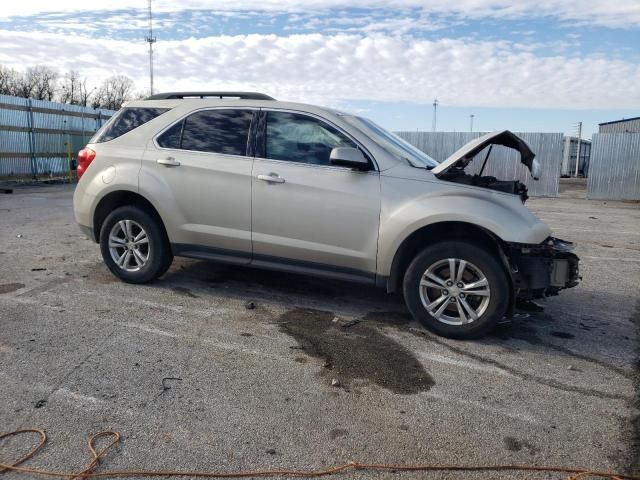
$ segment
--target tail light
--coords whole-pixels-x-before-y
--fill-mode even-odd
[[[77,175],[79,179],[85,172],[88,167],[94,159],[96,155],[95,151],[89,148],[85,148],[80,150],[78,154],[78,160]]]

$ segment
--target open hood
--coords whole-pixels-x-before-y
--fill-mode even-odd
[[[516,150],[520,153],[521,161],[530,171],[533,178],[537,180],[540,174],[540,166],[537,160],[534,160],[535,155],[523,140],[508,130],[489,133],[471,141],[466,144],[433,169],[431,171],[437,176],[453,167],[464,169],[472,161],[474,157],[486,147],[490,145],[502,145]]]

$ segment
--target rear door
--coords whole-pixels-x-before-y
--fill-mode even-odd
[[[253,264],[274,267],[284,263],[291,269],[312,273],[334,274],[344,278],[373,280],[375,273],[380,206],[380,188],[379,175],[371,163],[371,171],[355,171],[349,168],[329,165],[329,155],[333,147],[341,146],[358,147],[354,140],[335,126],[318,117],[302,113],[271,110],[261,112],[257,151],[253,172],[252,232],[254,256]]]
[[[152,195],[166,225],[174,253],[184,255],[196,254],[244,263],[249,263],[251,256],[251,175],[253,158],[249,140],[251,127],[256,110],[227,108],[203,109],[192,113],[163,131],[146,150],[140,178],[140,189]]]

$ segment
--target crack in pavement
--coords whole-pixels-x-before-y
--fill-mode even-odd
[[[538,384],[568,392],[579,393],[583,395],[605,399],[612,399],[629,401],[630,397],[620,394],[603,392],[599,390],[565,384],[556,380],[542,377],[521,371],[498,361],[475,354],[454,346],[444,341],[425,331],[409,327],[406,329],[412,334],[423,337],[446,348],[455,353],[467,357],[476,361],[502,369],[521,379],[534,382]]]
[[[108,342],[115,334],[118,328],[114,328],[111,332],[106,335],[101,342],[102,348],[98,350],[92,349],[90,352],[68,371],[60,376],[58,380],[54,383],[54,387],[46,394],[45,398],[39,400],[38,403],[42,402],[43,405],[47,403],[52,395],[59,391],[67,380],[93,356],[102,354],[108,347]],[[28,428],[28,423],[34,414],[34,410],[31,410],[21,422],[22,428]]]

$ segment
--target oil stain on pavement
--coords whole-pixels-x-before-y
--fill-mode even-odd
[[[0,294],[3,294],[12,292],[20,289],[25,287],[25,284],[19,283],[8,283],[6,284],[0,284]]]
[[[295,339],[306,354],[324,361],[324,373],[339,380],[340,384],[348,389],[350,381],[361,380],[372,383],[399,394],[414,394],[428,390],[436,383],[415,356],[407,349],[396,341],[380,332],[377,328],[364,322],[353,324],[346,328],[336,321],[333,313],[326,311],[296,308],[285,313],[279,318],[280,330]]]

